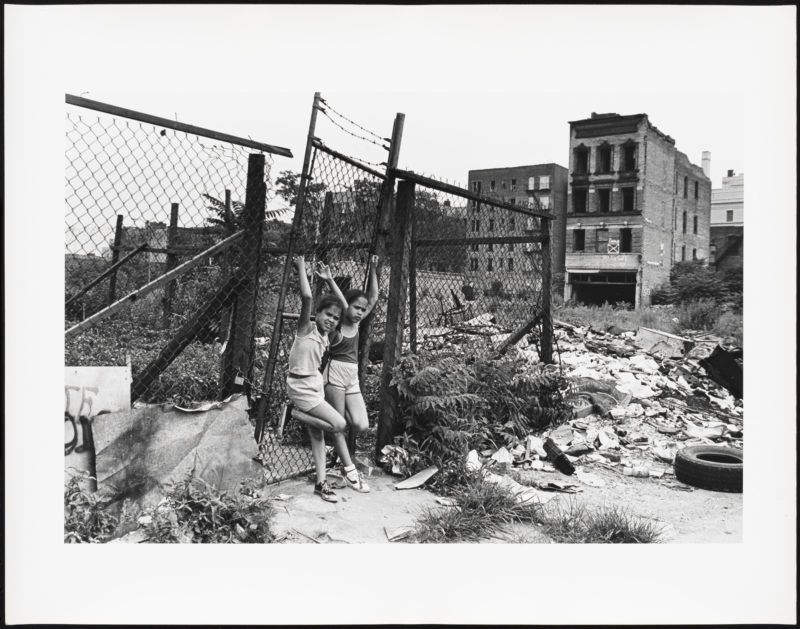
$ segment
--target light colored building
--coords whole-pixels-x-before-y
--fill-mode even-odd
[[[637,307],[648,304],[652,290],[668,281],[670,269],[675,262],[708,258],[711,183],[704,171],[676,148],[675,140],[655,127],[645,114],[622,115],[593,113],[590,118],[570,122],[570,179],[567,208],[564,298],[586,304],[625,303]],[[706,165],[711,158],[704,153]]]
[[[722,188],[712,188],[710,234],[711,239],[709,263],[719,270],[743,265],[744,181],[744,174],[735,174],[733,170],[728,170],[727,176],[722,178]]]

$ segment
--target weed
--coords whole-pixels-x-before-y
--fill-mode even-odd
[[[653,522],[638,518],[623,509],[615,507],[590,510],[585,505],[571,501],[566,509],[545,507],[536,503],[518,503],[508,491],[496,485],[483,482],[479,476],[475,474],[452,494],[457,506],[443,509],[429,509],[418,519],[412,539],[419,543],[477,542],[513,523],[540,525],[543,533],[556,543],[653,543],[659,540],[662,531]],[[517,534],[514,542],[528,542]]]
[[[163,543],[189,542],[194,543],[268,543],[274,539],[269,526],[272,509],[269,500],[260,496],[252,482],[244,481],[239,488],[238,495],[231,495],[226,492],[220,492],[202,479],[195,477],[192,469],[185,478],[169,486],[166,492],[165,500],[154,509],[151,520],[146,526],[148,541]]]
[[[712,300],[706,299],[684,303],[677,308],[678,327],[681,331],[688,330],[710,330],[714,328],[717,323],[720,309],[716,302]]]
[[[111,537],[118,523],[117,519],[107,509],[107,504],[102,501],[101,493],[86,491],[84,484],[90,477],[84,472],[80,473],[76,472],[69,480],[65,486],[64,495],[65,517],[65,524],[64,543],[103,543]]]

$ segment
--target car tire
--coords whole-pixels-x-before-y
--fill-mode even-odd
[[[714,491],[734,492],[741,493],[743,489],[743,453],[741,449],[718,446],[690,446],[678,451],[675,457],[674,466],[675,476],[679,481],[696,487]]]

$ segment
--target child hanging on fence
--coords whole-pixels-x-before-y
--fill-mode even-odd
[[[311,322],[312,294],[306,273],[304,257],[298,256],[293,261],[299,276],[301,307],[296,336],[290,350],[287,380],[287,393],[292,406],[292,416],[306,424],[309,432],[316,474],[315,494],[330,502],[337,502],[338,498],[326,481],[326,458],[324,432],[341,436],[347,425],[343,416],[325,400],[323,377],[320,371],[324,352],[329,348],[329,335],[339,324],[343,310],[340,296],[329,294],[322,297],[316,306],[315,321]],[[321,265],[317,275],[331,286],[336,286],[326,265]],[[345,445],[344,454],[348,454]]]
[[[363,433],[368,427],[368,418],[365,403],[359,386],[358,367],[359,325],[369,314],[375,306],[378,296],[377,265],[379,256],[373,255],[370,261],[368,286],[366,292],[356,289],[349,290],[346,295],[342,294],[335,282],[330,283],[332,292],[340,298],[343,312],[338,328],[330,336],[329,361],[323,372],[325,387],[325,399],[346,419],[353,430]],[[344,433],[338,433],[333,436],[342,466],[343,476],[347,485],[356,490],[365,493],[371,491],[361,473],[352,462]]]

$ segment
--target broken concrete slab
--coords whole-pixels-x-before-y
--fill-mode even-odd
[[[743,389],[743,375],[742,366],[737,362],[737,358],[741,360],[742,353],[740,349],[738,352],[730,352],[718,345],[708,357],[700,360],[699,363],[712,379],[718,384],[726,389],[738,399],[742,399]]]
[[[420,487],[439,471],[438,467],[434,466],[430,466],[424,470],[399,483],[395,484],[395,489],[402,490],[413,489]]]

